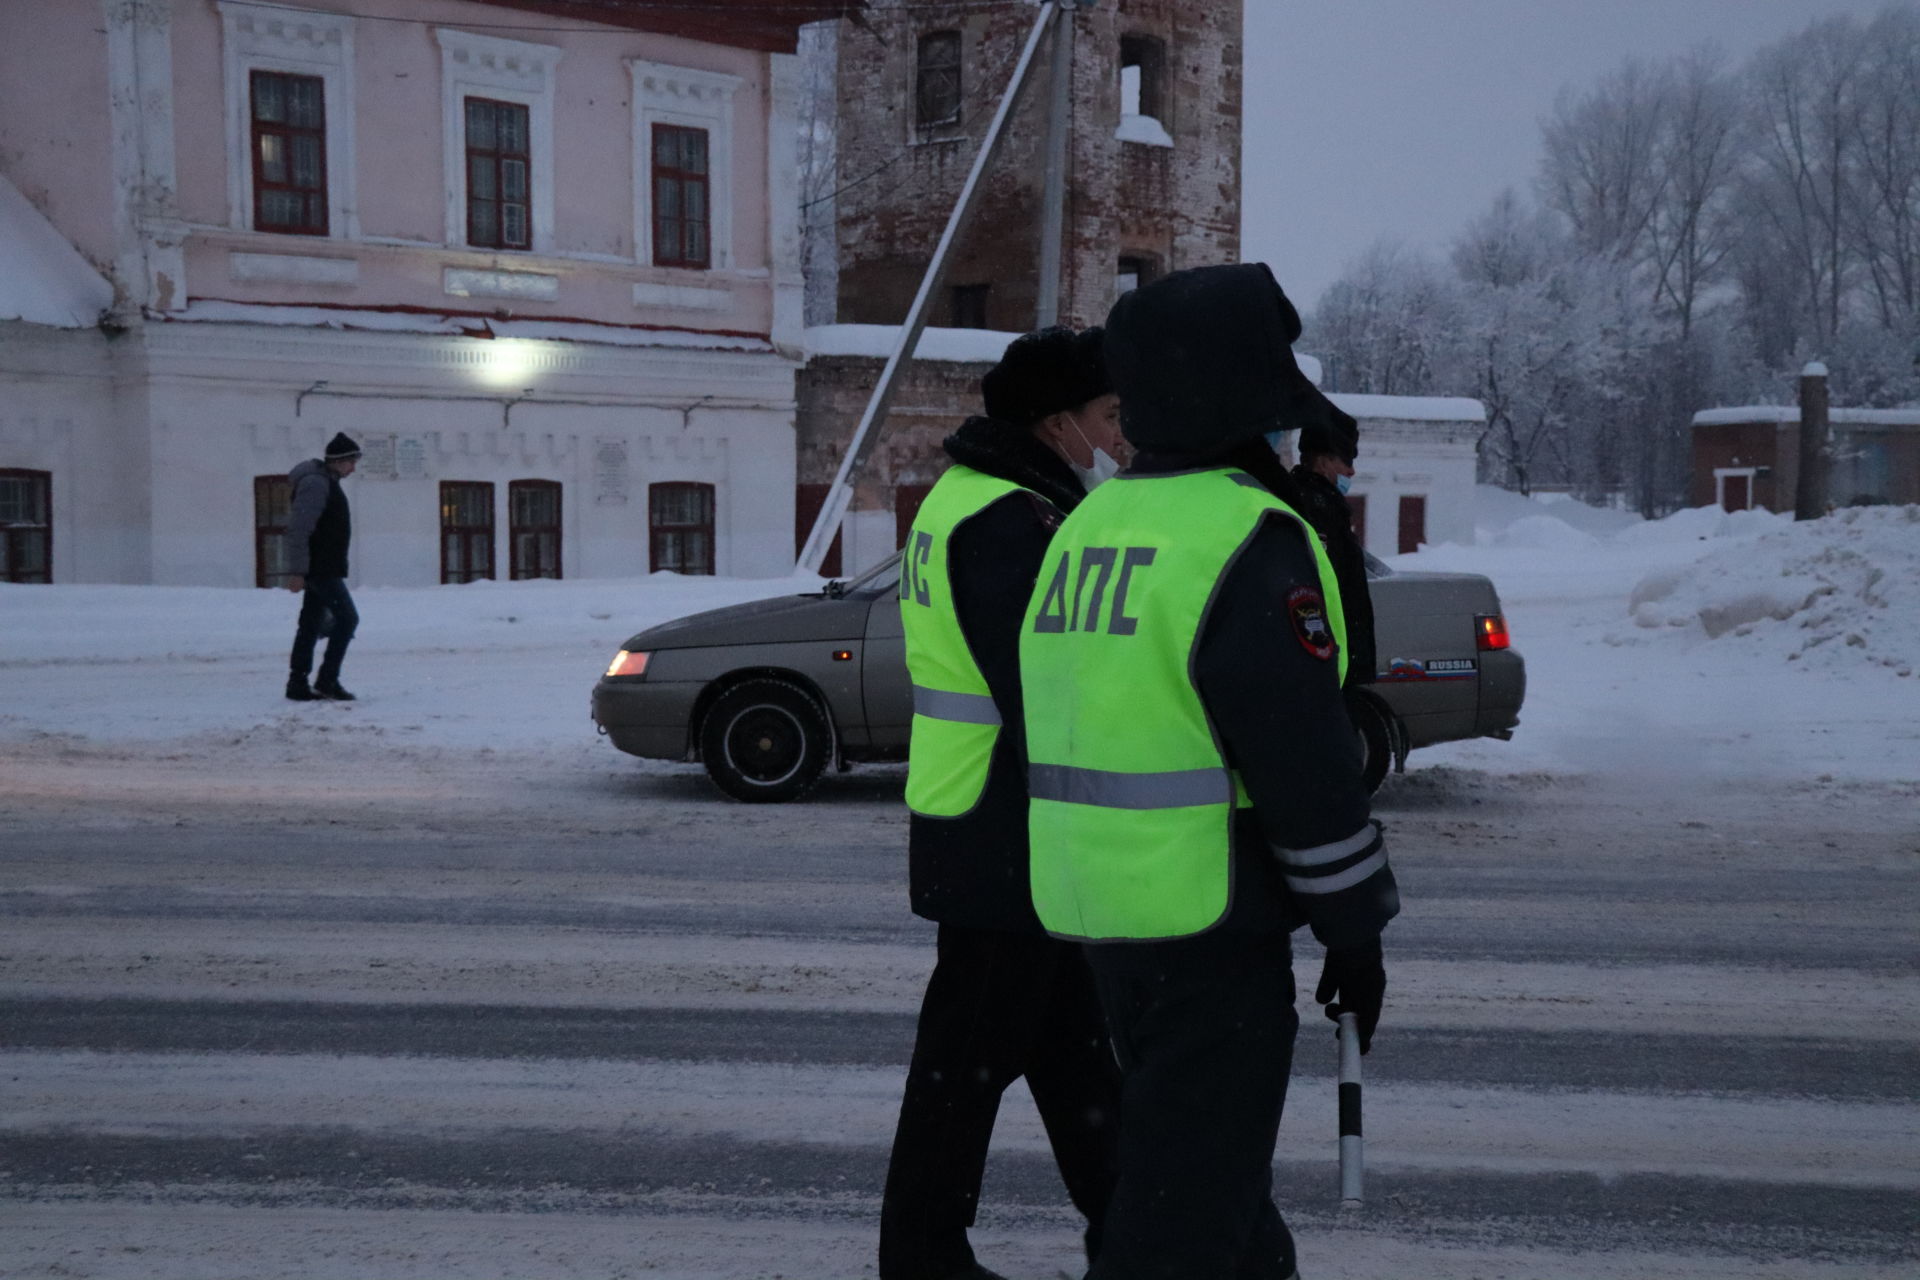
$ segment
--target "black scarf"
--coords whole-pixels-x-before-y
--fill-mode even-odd
[[[1035,437],[1030,431],[987,416],[972,416],[942,442],[946,452],[956,462],[1032,490],[1064,512],[1071,512],[1086,495],[1079,479],[1068,463]]]

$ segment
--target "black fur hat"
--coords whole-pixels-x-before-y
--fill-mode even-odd
[[[324,456],[329,461],[360,457],[362,452],[361,447],[343,432],[336,434],[326,446]]]
[[[1073,409],[1112,390],[1103,354],[1103,330],[1097,326],[1078,333],[1059,325],[1021,335],[1008,345],[1000,361],[980,381],[986,416],[1020,427],[1029,427],[1052,413]]]

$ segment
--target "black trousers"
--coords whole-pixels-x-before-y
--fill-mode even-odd
[[[1297,1030],[1289,940],[1284,933],[1215,932],[1177,941],[1088,946],[1087,953],[1124,1075],[1119,1183],[1108,1211],[1103,1250],[1087,1280],[1284,1280],[1295,1268],[1293,1241],[1271,1197],[1271,1168]]]
[[[1089,1257],[1100,1249],[1101,1223],[1115,1182],[1120,1082],[1082,947],[1048,938],[942,925],[938,934],[938,959],[924,998],[882,1203],[879,1256],[880,1280],[943,1280],[974,1263],[965,1230],[974,1222],[991,1134],[1002,1093],[1016,1079],[1025,1076],[1071,1200],[1086,1218]]]
[[[314,649],[324,623],[330,616],[331,624],[327,630],[327,644],[317,676],[319,682],[337,681],[347,648],[357,627],[358,614],[343,578],[308,576],[306,581],[290,662],[291,673],[305,678],[312,667]]]

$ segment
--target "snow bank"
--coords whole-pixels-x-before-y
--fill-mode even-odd
[[[803,347],[808,356],[835,356],[889,359],[900,340],[901,326],[864,324],[835,324],[810,327],[804,330]],[[917,359],[955,362],[996,363],[1019,333],[981,329],[936,327],[924,328],[914,353]]]
[[[1585,547],[1643,522],[1635,513],[1595,507],[1563,495],[1528,496],[1490,485],[1475,486],[1476,541],[1481,545],[1526,547],[1544,549]]]
[[[1908,677],[1920,662],[1920,506],[1847,509],[1820,520],[1797,523],[1765,513],[1737,512],[1737,517],[1763,516],[1776,526],[1756,538],[1716,548],[1694,563],[1649,573],[1634,588],[1627,603],[1636,626],[1651,630],[1672,630],[1712,641],[1728,638],[1747,642],[1734,647],[1742,659],[1794,662],[1833,669],[1878,665]],[[1686,512],[1688,526],[1707,527],[1702,511]],[[1723,516],[1717,529],[1736,524],[1735,517]],[[1737,524],[1750,528],[1761,522],[1746,520]]]

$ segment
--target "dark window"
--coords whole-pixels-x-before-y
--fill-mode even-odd
[[[493,550],[494,514],[494,485],[489,482],[442,481],[440,485],[441,531],[441,582],[462,583],[495,577]]]
[[[961,35],[955,29],[924,34],[919,38],[915,86],[917,123],[921,128],[958,125],[961,120]]]
[[[1164,122],[1164,102],[1162,90],[1165,54],[1163,42],[1156,37],[1136,34],[1122,36],[1120,43],[1121,85],[1121,115],[1145,116]]]
[[[1128,255],[1119,259],[1116,271],[1116,296],[1129,292],[1151,281],[1155,276],[1153,259],[1144,256]]]
[[[796,527],[795,552],[796,558],[804,548],[806,540],[831,488],[829,484],[797,484],[796,489]],[[829,578],[839,578],[842,573],[842,531],[837,530],[820,567],[820,573]]]
[[[899,546],[905,546],[914,520],[933,486],[922,484],[896,484],[894,500],[896,520],[896,539]]]
[[[285,586],[291,576],[286,535],[289,521],[292,484],[286,475],[269,475],[254,478],[254,516],[256,563],[256,586],[266,588]]]
[[[710,234],[708,139],[707,130],[654,123],[652,127],[653,261],[655,265],[706,269],[711,261]]]
[[[329,232],[326,172],[324,86],[321,78],[255,70],[250,75],[251,119],[254,189],[254,225],[257,230],[296,234],[325,235]]]
[[[51,583],[50,472],[6,468],[0,471],[0,581],[11,583]]]
[[[950,292],[950,326],[958,328],[987,328],[987,305],[991,284],[974,284],[952,286]]]
[[[715,573],[714,544],[714,486],[702,483],[673,482],[649,485],[651,539],[650,564],[652,571],[670,571],[686,574],[711,575]]]
[[[517,480],[509,482],[510,576],[513,580],[561,577],[561,485],[557,482],[541,480]]]
[[[1398,549],[1400,554],[1409,554],[1418,551],[1421,544],[1426,541],[1426,497],[1422,495],[1402,495],[1399,500],[1399,510]]]
[[[529,107],[520,104],[470,97],[465,100],[467,171],[467,238],[470,246],[526,250],[531,245]]]

